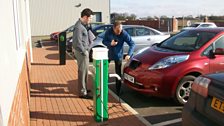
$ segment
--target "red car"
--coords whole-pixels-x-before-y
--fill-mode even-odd
[[[61,32],[64,32],[69,33],[73,31],[74,27],[74,25],[73,25],[68,28],[60,32],[54,32],[50,34],[50,39],[53,40],[58,40],[58,37]]]
[[[181,104],[185,104],[188,100],[192,84],[195,78],[203,74],[218,72],[224,71],[224,28],[202,28],[200,29],[194,29],[186,31],[181,32],[175,35],[160,43],[148,48],[141,50],[125,65],[124,70],[124,83],[133,89],[142,93],[165,98],[174,98],[177,102]]]
[[[60,32],[55,32],[50,34],[50,39],[53,40],[58,40],[58,36]]]

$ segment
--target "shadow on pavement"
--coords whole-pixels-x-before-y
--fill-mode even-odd
[[[124,84],[123,83],[121,89],[121,93],[120,97],[127,103],[132,107],[135,108],[153,107],[169,107],[176,106],[180,106],[182,105],[178,105],[173,99],[165,99],[151,96],[143,94],[140,93],[131,89]],[[110,85],[112,86],[109,86],[112,91],[115,92],[115,85]],[[129,95],[126,95],[127,94]],[[134,103],[136,104],[133,104]]]
[[[58,114],[51,112],[53,113],[41,112],[43,111],[39,111],[35,112],[30,112],[30,118],[33,119],[53,121],[60,121],[65,122],[65,121],[73,125],[75,125],[79,124],[79,126],[121,126],[122,123],[124,126],[132,125],[133,126],[143,126],[143,124],[136,123],[133,119],[135,119],[135,116],[133,115],[125,116],[117,118],[108,119],[107,121],[103,122],[95,122],[93,115],[87,114],[89,115],[85,115],[85,113],[73,113],[69,114],[59,113],[61,114],[57,113]],[[128,119],[130,121],[126,121],[126,123],[123,121]]]
[[[51,60],[59,60],[59,54],[57,53],[53,54],[49,54],[44,57]],[[66,54],[66,60],[75,60],[73,59],[69,56]]]
[[[49,40],[43,40],[41,41],[42,45],[46,47],[47,46],[57,46],[59,44],[55,41]]]
[[[52,64],[54,63],[50,64],[52,63],[31,63],[31,65],[43,65],[43,66],[47,65],[51,66],[52,65],[60,65],[58,64],[54,64],[56,63]]]
[[[58,47],[56,46],[52,46],[54,47],[49,47],[45,49],[48,50],[54,51],[58,50]]]

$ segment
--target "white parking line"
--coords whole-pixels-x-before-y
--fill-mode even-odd
[[[177,119],[166,121],[155,124],[152,125],[154,126],[163,126],[172,124],[177,123],[182,121],[182,118],[177,118]]]

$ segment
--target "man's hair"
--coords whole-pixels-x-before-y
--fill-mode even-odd
[[[114,28],[118,26],[118,25],[122,25],[123,24],[119,21],[116,21],[113,25]]]
[[[91,17],[89,16],[94,15],[93,11],[91,9],[87,8],[85,8],[81,13],[81,17],[88,16],[86,17]]]

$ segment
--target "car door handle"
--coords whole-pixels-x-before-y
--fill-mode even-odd
[[[147,41],[151,41],[151,38],[148,38]]]

